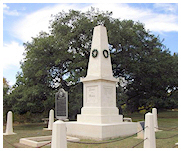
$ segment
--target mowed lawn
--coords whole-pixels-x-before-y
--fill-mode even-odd
[[[179,146],[175,146],[175,143],[179,142],[178,141],[178,128],[175,127],[178,127],[178,112],[176,111],[161,111],[163,112],[158,112],[158,125],[160,129],[164,129],[162,130],[164,131],[156,132],[156,147],[159,148],[173,148],[173,147],[177,148]],[[51,131],[44,131],[43,128],[47,126],[46,125],[42,123],[34,123],[30,124],[24,124],[14,125],[14,132],[18,134],[15,135],[3,136],[3,148],[14,148],[17,146],[14,144],[19,143],[20,138],[30,137],[41,136],[51,135]],[[121,139],[123,138],[118,138],[110,140],[107,140],[111,143],[99,144],[86,144],[68,143],[67,147],[70,148],[131,148],[137,144],[140,143],[139,145],[134,148],[143,148],[143,141],[141,144],[142,139],[135,139],[136,135],[133,136],[122,140]],[[138,113],[133,114],[126,115],[123,117],[131,117],[133,121],[133,122],[142,121],[144,120],[144,114]],[[91,143],[100,142],[98,141],[81,139],[82,142],[87,142]],[[3,126],[3,132],[5,132],[5,126]],[[175,128],[176,129],[171,129],[171,128]],[[114,141],[114,140],[118,140],[119,141]],[[45,147],[49,147],[51,146],[47,146]]]

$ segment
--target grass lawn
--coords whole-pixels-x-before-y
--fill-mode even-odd
[[[165,130],[170,128],[177,127],[178,127],[178,112],[176,111],[165,111],[163,112],[158,112],[158,125],[160,129],[164,129],[164,130],[160,132],[156,132],[156,147],[159,148],[172,148],[178,141],[178,136],[179,135],[175,136],[174,135],[178,134],[178,129],[175,129],[168,131]],[[34,124],[24,124],[14,125],[14,132],[18,134],[15,135],[3,136],[3,148],[15,148],[14,143],[18,143],[20,138],[29,137],[42,136],[51,135],[51,131],[46,131],[42,130],[46,125],[41,123],[38,123]],[[102,144],[86,144],[68,143],[67,147],[70,148],[130,148],[135,145],[142,141],[142,139],[135,139],[136,135],[134,136],[133,136],[123,140],[110,143]],[[133,122],[142,121],[144,120],[144,114],[136,113],[135,114],[125,115],[125,117],[131,117],[133,121]],[[87,142],[96,142],[93,140],[82,140],[80,141]],[[142,143],[135,147],[138,148],[143,148],[143,143]],[[117,138],[112,140],[107,140],[110,141],[117,140],[122,138]],[[3,127],[3,131],[5,132],[5,127]],[[162,138],[168,138],[166,139],[160,139]],[[170,137],[173,136],[175,137]]]

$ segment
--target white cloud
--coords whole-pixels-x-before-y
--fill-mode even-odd
[[[3,9],[9,9],[9,7],[5,4],[3,4]]]
[[[24,18],[18,22],[14,25],[13,32],[15,36],[24,42],[31,41],[31,37],[36,37],[40,31],[43,31],[48,32],[49,30],[48,28],[50,24],[49,25],[49,21],[52,19],[51,16],[52,14],[55,15],[59,12],[63,10],[67,12],[68,12],[69,9],[75,8],[75,9],[77,8],[76,4],[59,4],[53,7],[46,7],[28,15]]]
[[[145,23],[147,28],[153,30],[151,31],[163,32],[178,31],[177,16],[172,15],[158,14],[153,14],[153,15],[149,20],[145,20]]]
[[[96,4],[93,6],[100,8],[100,10],[106,10],[113,11],[113,17],[123,19],[130,19],[135,21],[139,21],[145,24],[146,29],[149,29],[150,31],[159,32],[163,32],[178,31],[178,18],[177,16],[173,14],[165,13],[163,14],[154,12],[154,10],[147,8],[132,7],[127,4]]]
[[[13,66],[20,67],[20,62],[23,58],[23,55],[24,47],[18,43],[14,41],[8,44],[7,43],[3,45],[2,60],[3,65],[3,69],[7,69]]]
[[[10,16],[19,16],[19,12],[16,10],[11,11],[5,10],[3,10],[3,13]]]
[[[99,3],[83,5],[77,3],[75,4],[58,4],[54,6],[48,7],[46,7],[28,15],[24,18],[14,25],[13,32],[13,34],[24,42],[30,41],[32,37],[36,37],[40,31],[44,31],[48,32],[49,31],[48,26],[49,26],[49,22],[52,18],[51,19],[51,14],[55,14],[54,15],[63,10],[67,12],[70,9],[80,10],[84,12],[88,10],[92,6],[96,8],[99,8],[99,10],[109,11],[113,11],[113,16],[114,18],[127,19],[131,19],[135,21],[139,21],[145,24],[146,29],[148,29],[151,31],[157,32],[161,32],[178,31],[177,22],[178,18],[177,15],[166,13],[162,14],[154,12],[154,10],[148,8],[142,8],[130,6],[129,4],[119,3]],[[155,7],[159,7],[158,5],[155,5]],[[170,9],[171,11],[171,6]]]
[[[170,12],[174,13],[177,12],[178,8],[178,5],[173,3],[172,4],[170,3],[156,3],[153,5],[155,9],[157,9],[161,11]]]
[[[10,10],[10,7],[5,4],[3,4],[3,14],[11,16],[19,16],[21,14],[16,10]]]

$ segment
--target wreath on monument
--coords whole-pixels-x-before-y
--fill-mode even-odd
[[[94,49],[92,52],[92,57],[95,57],[93,58],[97,57],[98,53],[97,49]]]
[[[109,54],[107,50],[103,50],[103,54],[105,58],[108,58]]]

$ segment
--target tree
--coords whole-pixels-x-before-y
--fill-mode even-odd
[[[61,12],[54,16],[50,23],[50,34],[42,32],[30,42],[25,43],[25,61],[21,63],[22,73],[18,74],[14,91],[12,95],[16,101],[13,107],[15,110],[22,114],[28,112],[34,113],[47,111],[54,107],[54,95],[61,86],[69,93],[69,116],[74,118],[80,111],[82,103],[82,85],[79,81],[79,77],[85,77],[87,69],[92,37],[93,29],[96,25],[103,25],[107,27],[109,42],[109,47],[111,54],[114,76],[119,78],[124,77],[128,83],[123,88],[119,86],[117,89],[117,102],[119,109],[124,103],[129,111],[138,111],[140,106],[147,108],[155,106],[159,108],[162,107],[162,101],[165,105],[171,96],[176,96],[178,87],[177,66],[177,55],[171,56],[169,52],[162,43],[159,38],[155,36],[145,29],[143,24],[139,22],[135,22],[131,20],[125,20],[121,21],[111,17],[112,13],[110,12],[102,12],[93,8],[85,13],[79,11],[71,10],[67,13]],[[171,102],[177,102],[176,97],[172,97],[176,100]]]
[[[177,55],[171,56],[169,52],[161,42],[158,37],[156,37],[145,30],[143,25],[139,23],[134,24],[133,21],[124,21],[120,24],[125,27],[122,34],[113,34],[118,37],[116,39],[122,39],[122,43],[120,40],[120,44],[116,45],[120,47],[113,47],[114,52],[113,53],[113,58],[114,72],[115,76],[121,77],[125,77],[128,83],[125,87],[124,92],[129,97],[122,103],[126,103],[130,111],[137,111],[140,106],[144,106],[144,108],[148,109],[152,107],[165,108],[166,102],[169,97],[168,92],[171,91],[171,93],[177,93],[178,83],[178,64],[177,59]],[[121,36],[124,35],[124,37]]]
[[[7,79],[3,77],[3,96],[7,94],[9,89],[10,88],[7,80],[5,80]]]
[[[3,118],[4,120],[9,109],[11,109],[11,101],[9,99],[9,95],[8,95],[10,88],[9,84],[6,78],[3,77]]]

